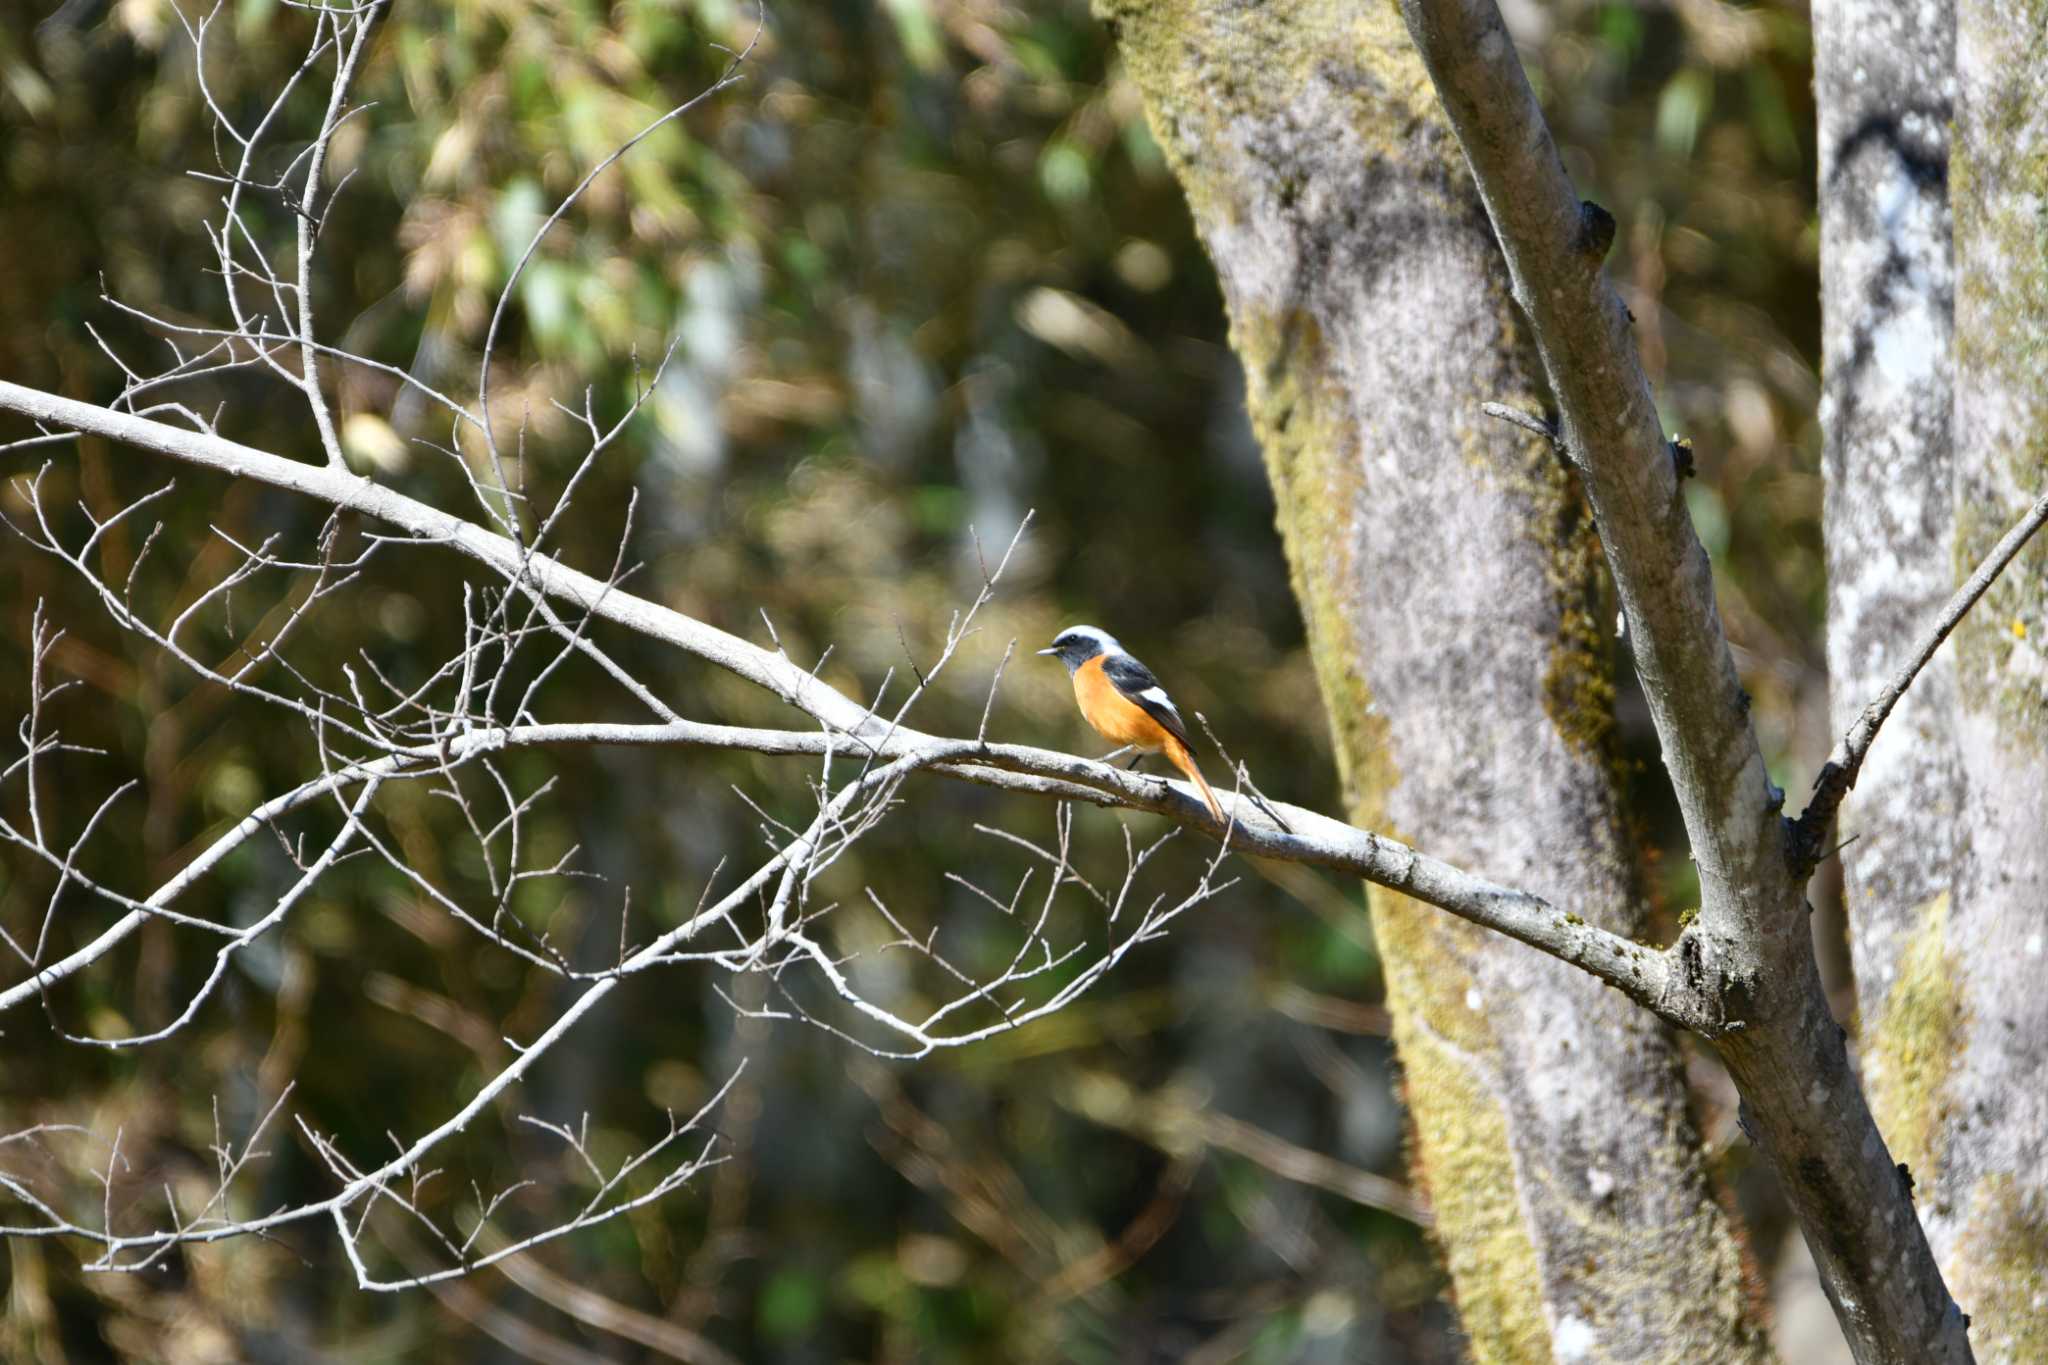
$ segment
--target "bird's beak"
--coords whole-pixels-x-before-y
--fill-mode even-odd
[[[1043,648],[1035,652],[1040,655],[1056,655],[1059,651],[1055,648]]]

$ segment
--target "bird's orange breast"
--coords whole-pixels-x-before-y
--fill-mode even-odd
[[[1103,672],[1104,657],[1099,655],[1074,670],[1073,683],[1079,708],[1091,727],[1113,744],[1134,746],[1153,753],[1166,748],[1171,739],[1169,733],[1141,707],[1124,697]]]

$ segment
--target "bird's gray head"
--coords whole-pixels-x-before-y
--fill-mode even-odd
[[[1064,629],[1055,639],[1050,647],[1036,651],[1042,655],[1050,655],[1059,659],[1066,665],[1070,673],[1093,657],[1121,649],[1117,641],[1107,633],[1093,626],[1080,625]]]

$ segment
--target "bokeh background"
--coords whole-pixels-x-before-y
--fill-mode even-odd
[[[1075,620],[1115,630],[1279,797],[1334,806],[1328,739],[1213,278],[1106,29],[1072,0],[814,0],[786,5],[453,1],[396,7],[374,42],[333,164],[354,177],[323,233],[319,303],[328,340],[463,394],[507,270],[546,211],[604,154],[755,43],[743,83],[647,140],[551,236],[519,285],[498,362],[499,412],[527,422],[524,477],[558,487],[579,448],[550,400],[621,411],[672,337],[681,344],[642,418],[584,486],[559,548],[581,568],[610,566],[634,491],[634,590],[765,644],[764,612],[791,655],[861,696],[929,660],[1028,510],[1033,520],[980,630],[917,715],[924,729],[972,733],[1006,643],[1031,650]],[[10,1241],[0,1353],[15,1361],[718,1359],[757,1361],[1451,1361],[1460,1344],[1426,1232],[1366,1175],[1404,1180],[1404,1118],[1360,888],[1304,870],[1236,865],[1238,883],[1057,1018],[970,1048],[898,1065],[803,1025],[738,1017],[767,988],[687,969],[623,989],[447,1160],[451,1217],[467,1184],[545,1179],[507,1218],[530,1226],[575,1205],[574,1171],[516,1113],[591,1120],[594,1146],[616,1158],[747,1066],[714,1119],[725,1161],[662,1203],[466,1282],[396,1295],[361,1294],[325,1227],[189,1253],[144,1277],[81,1274],[77,1246]],[[1825,751],[1813,145],[1807,14],[1800,4],[1523,4],[1508,11],[1575,178],[1621,222],[1609,270],[1630,305],[1669,428],[1692,437],[1701,475],[1686,486],[1777,781],[1801,791]],[[99,1136],[0,1149],[9,1168],[94,1207],[112,1133],[127,1156],[116,1222],[161,1218],[160,1186],[204,1190],[215,1123],[241,1131],[294,1079],[293,1108],[366,1159],[431,1126],[561,1007],[562,987],[474,944],[395,876],[362,862],[337,873],[182,1036],[133,1053],[64,1045],[52,1025],[107,1036],[175,1016],[211,952],[160,927],[5,1029],[0,1132],[61,1121]],[[101,298],[212,324],[225,315],[204,232],[216,152],[188,35],[165,0],[65,0],[0,13],[0,375],[92,401],[120,388],[89,327],[138,368],[161,362],[164,343]],[[0,694],[11,717],[26,698],[29,618],[39,600],[61,626],[67,735],[106,748],[44,793],[70,829],[121,779],[143,778],[92,856],[129,890],[156,884],[250,806],[313,770],[304,725],[201,688],[109,621],[62,565],[9,540]],[[536,881],[516,909],[567,946],[610,943],[623,887],[650,927],[686,914],[719,864],[759,848],[762,816],[804,812],[812,773],[788,760],[606,751],[528,756],[510,767],[527,788],[560,774],[529,833],[606,881]],[[1010,887],[1029,862],[976,824],[1050,838],[1049,807],[929,780],[834,875],[982,951],[972,897],[944,873]],[[462,566],[419,554],[378,564],[298,644],[294,664],[323,677],[363,650],[396,676],[431,669],[460,639]],[[220,532],[310,545],[324,509],[180,469],[138,599],[172,611],[228,565]],[[362,370],[338,376],[337,408],[358,467],[446,508],[463,506],[432,411]],[[302,58],[309,21],[275,0],[234,0],[209,38],[207,72],[222,106],[246,118]],[[311,421],[283,386],[246,373],[180,393],[249,444],[314,459]],[[991,735],[1091,752],[1056,664],[1024,654],[1001,675]],[[1693,895],[1645,717],[1625,694],[1642,856],[1669,915]],[[159,462],[91,440],[52,454],[45,494],[104,514],[172,476]],[[1784,1224],[1705,1064],[1699,1099],[1724,1174],[1750,1216],[1759,1277],[1786,1279]],[[788,722],[742,684],[632,640],[608,641],[688,716]],[[392,790],[380,821],[437,885],[475,896],[482,875],[451,811]],[[281,852],[251,848],[205,889],[208,912],[248,917],[290,879]],[[1159,822],[1084,810],[1075,821],[1084,869],[1111,880]],[[302,1141],[280,1130],[251,1206],[320,1195],[329,1177]],[[568,669],[543,699],[543,718],[641,718],[596,675]],[[32,935],[52,880],[14,853],[0,859],[0,923]],[[1175,840],[1145,873],[1166,894],[1194,880],[1202,850]],[[428,1268],[433,1251],[393,1223],[383,1269]],[[75,901],[57,937],[81,941],[108,913]],[[280,164],[319,116],[294,103]],[[141,534],[108,543],[124,574]]]

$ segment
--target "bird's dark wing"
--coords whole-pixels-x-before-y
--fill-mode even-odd
[[[1180,713],[1155,676],[1144,664],[1128,654],[1116,653],[1105,659],[1102,671],[1122,695],[1146,711],[1187,748],[1191,754],[1195,751]]]

